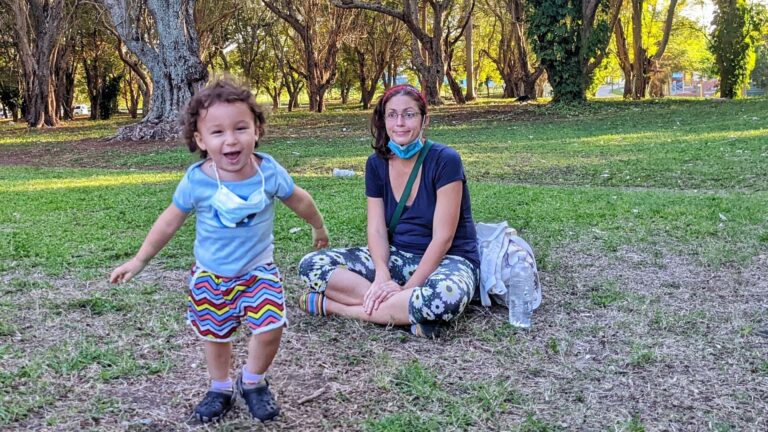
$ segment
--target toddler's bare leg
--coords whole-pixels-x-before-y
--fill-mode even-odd
[[[261,333],[252,335],[249,341],[248,350],[248,357],[246,365],[248,372],[255,374],[263,375],[267,371],[278,351],[283,330],[283,326],[279,328]]]
[[[224,381],[228,379],[231,364],[232,350],[232,344],[229,342],[223,343],[219,342],[205,341],[205,353],[208,371],[210,378],[216,381]]]

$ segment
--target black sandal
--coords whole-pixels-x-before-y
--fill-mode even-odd
[[[266,422],[275,418],[280,414],[280,408],[274,397],[273,393],[269,389],[269,382],[265,379],[260,383],[253,386],[246,387],[243,383],[242,374],[238,377],[237,384],[238,392],[244,400],[252,417],[261,421]]]
[[[214,422],[223,418],[231,409],[234,404],[236,397],[235,392],[223,392],[211,390],[207,392],[204,398],[194,409],[194,413],[198,420],[204,423]]]

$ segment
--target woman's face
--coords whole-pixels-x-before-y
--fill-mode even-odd
[[[387,133],[390,139],[399,145],[405,145],[409,144],[418,138],[422,128],[426,124],[424,119],[420,112],[417,102],[407,95],[398,95],[393,97],[386,103],[384,111],[385,124]]]

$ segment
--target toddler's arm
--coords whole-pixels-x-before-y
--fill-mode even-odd
[[[111,274],[109,279],[111,283],[117,283],[126,282],[142,271],[148,262],[167,244],[177,231],[183,224],[188,214],[183,212],[174,204],[170,204],[168,208],[160,215],[151,228],[137,254],[132,259],[115,269]]]
[[[295,186],[294,190],[290,197],[282,201],[283,203],[299,216],[312,226],[312,233],[313,247],[320,249],[328,246],[329,241],[327,229],[325,228],[322,216],[319,212],[310,194],[299,186]]]

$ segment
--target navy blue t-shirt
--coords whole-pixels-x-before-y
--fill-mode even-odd
[[[420,255],[424,254],[432,238],[433,221],[438,189],[455,181],[462,181],[463,189],[458,225],[452,244],[447,254],[463,257],[475,266],[479,267],[479,254],[476,242],[476,232],[471,211],[470,197],[466,184],[466,179],[460,156],[454,149],[434,142],[422,164],[422,175],[414,201],[411,206],[405,206],[391,241],[392,245],[403,251]],[[366,184],[366,196],[383,199],[387,227],[392,218],[398,203],[393,194],[390,182],[388,161],[374,153],[367,159],[365,176]]]

